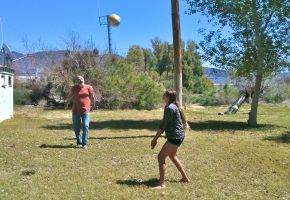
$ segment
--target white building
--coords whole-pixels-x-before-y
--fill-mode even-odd
[[[14,74],[14,70],[8,67],[4,67],[0,65],[0,122],[4,121],[2,120],[11,119],[13,116],[13,84]]]

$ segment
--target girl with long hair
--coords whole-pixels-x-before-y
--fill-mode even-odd
[[[160,177],[159,182],[160,180],[160,185],[155,189],[160,189],[165,188],[165,174],[166,168],[165,161],[168,156],[178,169],[182,176],[181,182],[187,183],[190,181],[179,159],[176,154],[179,147],[183,142],[185,137],[185,130],[189,128],[185,114],[183,110],[180,106],[177,100],[177,96],[175,91],[166,91],[163,96],[163,100],[166,105],[164,111],[164,115],[162,123],[159,128],[155,137],[151,142],[151,148],[154,149],[157,143],[158,139],[164,131],[166,136],[167,141],[163,146],[158,156],[159,170]]]

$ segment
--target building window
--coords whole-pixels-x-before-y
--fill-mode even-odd
[[[12,87],[12,77],[10,75],[8,78],[8,83],[9,87]]]
[[[1,86],[5,86],[4,87],[6,86],[5,75],[1,75]]]

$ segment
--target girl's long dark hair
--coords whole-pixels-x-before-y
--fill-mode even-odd
[[[167,91],[164,93],[164,97],[165,96],[169,98],[169,104],[173,103],[178,107],[181,117],[183,124],[183,126],[185,130],[189,129],[189,127],[187,119],[185,114],[184,111],[180,105],[179,101],[177,99],[177,95],[176,91]]]

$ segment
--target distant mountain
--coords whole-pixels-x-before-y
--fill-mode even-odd
[[[19,58],[23,56],[24,56],[24,54],[17,52],[13,51],[11,52],[14,59],[15,58]],[[1,57],[1,56],[0,55],[0,57]]]
[[[43,72],[46,68],[50,68],[53,64],[56,64],[61,63],[65,55],[66,51],[62,50],[58,51],[46,51],[38,52],[31,54],[30,53],[27,57],[20,60],[16,61],[13,63],[13,67],[15,70],[16,75],[21,76],[38,76],[43,73]],[[16,59],[22,57],[26,55],[16,52],[12,52],[13,58]],[[0,56],[1,58],[1,53]]]
[[[279,74],[277,78],[279,80],[284,79],[290,77],[290,72],[285,72],[280,74]]]
[[[212,80],[215,84],[224,84],[228,82],[231,82],[229,75],[226,70],[224,70],[216,68],[209,68],[205,67],[205,76]]]
[[[45,51],[34,53],[25,58],[15,62],[13,66],[17,75],[20,76],[39,76],[43,73],[45,69],[49,68],[54,64],[60,64],[63,59],[65,55],[66,51],[64,50],[61,50],[57,51]],[[223,84],[230,81],[228,74],[225,70],[214,68],[205,68],[205,75],[209,78],[216,84]],[[17,52],[12,52],[14,60],[15,59],[16,59],[24,56],[25,55]],[[1,59],[1,55],[0,53],[0,57]]]
[[[287,79],[289,83],[290,77],[290,72],[285,72],[280,74],[279,74],[275,80],[274,79],[274,83],[278,83],[278,84],[282,83],[286,83],[285,82]]]
[[[41,76],[45,69],[49,68],[54,64],[60,64],[64,57],[66,52],[65,50],[57,50],[55,51],[43,51],[34,53],[25,58],[15,62],[13,68],[15,69],[16,75],[21,76]],[[224,84],[228,82],[232,82],[227,71],[222,69],[205,67],[205,76],[212,80],[215,84]],[[284,72],[286,73],[279,74],[276,80],[280,80],[290,76],[290,72]],[[24,54],[17,52],[12,51],[12,54],[14,59],[16,59],[25,56]],[[0,52],[0,61],[2,60],[2,56]]]

